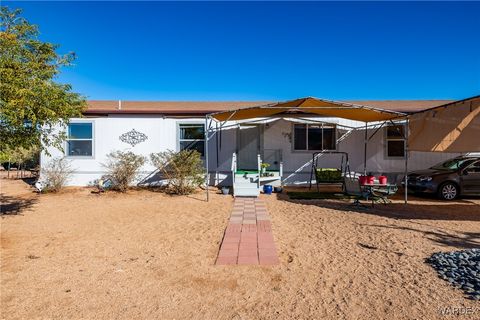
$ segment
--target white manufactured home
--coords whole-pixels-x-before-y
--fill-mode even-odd
[[[52,147],[40,157],[42,165],[54,157],[68,157],[74,172],[69,182],[71,186],[85,186],[93,184],[106,173],[104,165],[110,152],[118,150],[129,151],[149,157],[151,153],[168,150],[195,149],[208,158],[209,184],[214,185],[231,185],[236,173],[244,175],[257,170],[260,163],[268,163],[272,177],[263,179],[271,184],[294,185],[305,185],[311,182],[312,158],[315,153],[318,166],[325,168],[338,168],[345,165],[344,155],[348,155],[348,165],[351,172],[382,174],[397,182],[403,175],[405,164],[405,153],[409,152],[408,169],[414,170],[426,168],[459,154],[408,151],[405,147],[405,127],[402,121],[387,121],[370,123],[363,127],[364,122],[343,117],[335,117],[330,113],[309,115],[296,112],[278,112],[267,117],[262,113],[238,120],[232,117],[219,121],[210,115],[234,110],[247,110],[255,106],[269,105],[268,102],[199,102],[89,101],[83,117],[71,120],[66,130],[67,138],[62,151]],[[337,103],[387,112],[405,114],[441,105],[451,102],[443,100],[399,101],[352,101]],[[157,183],[154,167],[148,163],[142,168],[139,184]]]

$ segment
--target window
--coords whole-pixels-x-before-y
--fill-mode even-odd
[[[453,158],[455,159],[450,159],[448,160],[431,167],[431,169],[438,170],[457,170],[464,167],[468,166],[474,162],[476,160],[469,158]]]
[[[179,150],[197,150],[201,155],[203,157],[205,153],[205,147],[204,124],[179,124]]]
[[[403,158],[405,155],[405,137],[404,132],[405,127],[402,125],[394,125],[386,127],[386,157],[394,157]]]
[[[336,126],[317,124],[294,124],[294,150],[300,151],[305,150],[313,150],[336,150]]]
[[[92,123],[83,122],[81,123],[71,123],[68,125],[67,140],[67,145],[66,150],[68,156],[93,156],[93,127]]]
[[[470,174],[471,173],[480,174],[480,161],[477,162],[467,168],[468,169],[464,170]]]

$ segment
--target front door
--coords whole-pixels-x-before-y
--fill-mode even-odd
[[[257,156],[260,152],[260,139],[261,133],[260,126],[256,125],[243,125],[238,130],[238,140],[237,163],[237,168],[240,170],[258,170],[258,163]]]
[[[480,161],[478,161],[470,165],[463,171],[462,180],[462,193],[465,194],[480,194]]]

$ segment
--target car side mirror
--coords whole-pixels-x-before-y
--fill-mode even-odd
[[[469,174],[468,170],[464,170],[462,173],[462,175],[468,175]]]

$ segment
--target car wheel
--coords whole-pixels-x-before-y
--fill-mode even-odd
[[[456,184],[449,182],[445,183],[440,186],[438,194],[441,199],[446,200],[453,200],[458,196],[459,190],[458,186]]]

